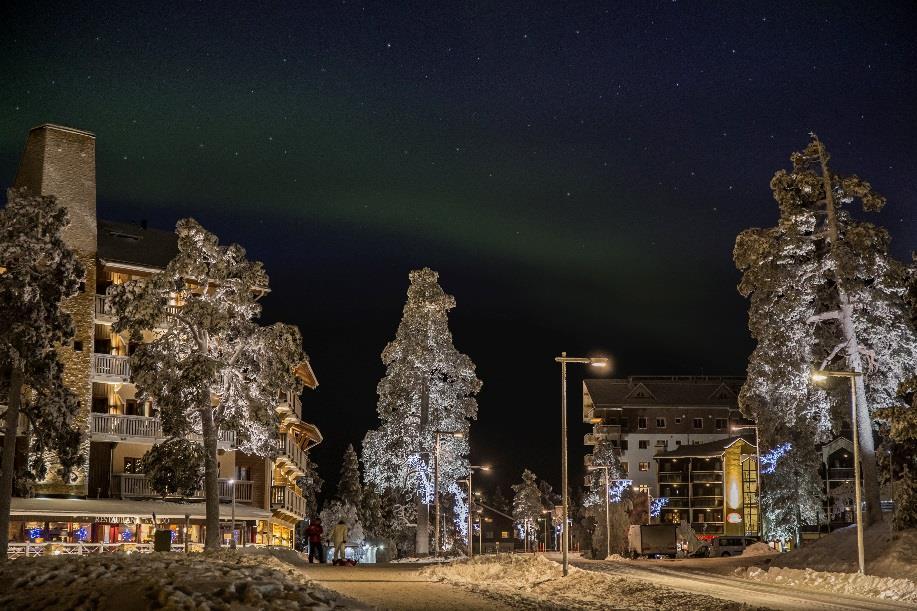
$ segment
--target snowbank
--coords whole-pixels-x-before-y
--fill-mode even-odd
[[[445,563],[451,562],[460,557],[437,557],[429,556],[427,557],[407,557],[391,560],[390,563],[411,563],[422,564]]]
[[[479,557],[444,565],[424,567],[421,573],[430,579],[439,580],[502,600],[509,605],[535,609],[562,609],[591,610],[617,608],[646,610],[653,609],[678,611],[743,609],[743,605],[706,596],[677,591],[643,581],[570,567],[569,577],[563,577],[560,565],[539,555],[524,554]]]
[[[756,556],[769,555],[779,553],[766,544],[761,542],[757,542],[745,548],[741,556]]]
[[[866,572],[870,575],[884,577],[914,579],[917,574],[917,530],[913,529],[892,533],[888,521],[865,528],[864,537]],[[857,546],[855,525],[838,530],[816,541],[808,543],[801,548],[774,558],[770,566],[801,569],[809,568],[820,571],[853,573],[857,571]]]
[[[241,553],[223,551],[212,553],[183,554],[179,553],[115,554],[76,556],[47,556],[17,559],[0,564],[0,609],[18,610],[41,608],[67,609],[78,608],[128,609],[168,608],[223,609],[289,609],[293,608],[323,610],[351,608],[336,594],[305,579],[299,571],[275,558],[273,551]]]
[[[746,579],[794,587],[802,587],[838,593],[917,603],[917,583],[908,579],[883,577],[853,573],[821,572],[810,569],[798,569],[773,567],[768,570],[757,567],[743,567],[735,569],[735,574]]]

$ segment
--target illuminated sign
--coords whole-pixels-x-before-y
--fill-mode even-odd
[[[741,523],[743,519],[741,515],[737,512],[733,512],[728,514],[726,519],[729,523],[736,524]]]

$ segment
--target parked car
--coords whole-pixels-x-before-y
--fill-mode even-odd
[[[727,557],[742,554],[746,547],[747,547],[759,541],[756,537],[748,536],[718,536],[711,540],[710,552],[710,556],[717,557]]]

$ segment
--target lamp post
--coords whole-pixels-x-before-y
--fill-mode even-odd
[[[471,503],[473,498],[472,481],[472,475],[475,470],[490,471],[490,466],[474,465],[469,465],[469,474],[467,479],[465,480],[468,486],[468,497],[469,501],[468,514],[468,552],[469,558],[473,557],[473,526],[471,508]]]
[[[552,510],[544,510],[543,513],[546,514],[542,519],[545,521],[545,550],[544,548],[545,554],[548,550],[549,544],[548,529],[549,531],[548,525],[551,518]]]
[[[731,430],[733,432],[744,429],[753,428],[755,433],[755,442],[756,478],[758,498],[758,528],[759,534],[763,541],[765,529],[763,525],[764,519],[764,515],[762,503],[763,497],[763,488],[760,467],[759,432],[759,428],[757,424],[751,425],[732,425]]]
[[[862,376],[862,372],[854,371],[839,371],[813,370],[811,379],[815,382],[825,381],[830,377],[840,377],[848,379],[850,385],[852,432],[854,452],[854,469],[855,491],[858,561],[858,570],[859,574],[865,574],[865,560],[864,539],[862,515],[861,484],[858,431],[855,381],[857,377]]]
[[[434,514],[435,518],[434,539],[434,556],[439,556],[441,530],[440,525],[440,504],[439,483],[440,473],[439,460],[441,444],[440,440],[443,435],[445,435],[460,439],[464,437],[464,433],[457,431],[434,431],[435,437],[434,468],[434,503],[435,509]]]
[[[236,504],[235,495],[235,479],[230,479],[228,483],[230,484],[231,498],[231,507],[232,505],[231,514],[231,537],[230,546],[232,549],[236,549],[235,532],[235,528],[236,524],[235,517],[235,508]]]
[[[561,364],[562,399],[562,486],[563,490],[562,531],[562,537],[561,544],[563,564],[563,576],[567,576],[569,572],[568,552],[569,544],[569,536],[568,513],[569,508],[568,479],[567,421],[567,363],[587,364],[596,367],[606,367],[608,363],[608,358],[583,358],[567,357],[566,352],[562,352],[560,357],[555,357],[555,361]]]

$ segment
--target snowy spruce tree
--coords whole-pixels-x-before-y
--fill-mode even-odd
[[[797,546],[801,545],[802,526],[819,524],[823,518],[824,484],[819,474],[819,456],[811,433],[795,435],[796,445],[790,444],[785,451],[778,449],[769,455],[775,457],[770,466],[762,461],[763,494],[761,499],[765,539],[793,543]]]
[[[440,461],[441,493],[458,492],[460,487],[451,485],[468,474],[468,442],[469,420],[477,417],[477,404],[474,396],[481,387],[471,360],[454,347],[448,324],[448,313],[455,305],[455,300],[439,286],[437,273],[426,268],[410,272],[407,300],[395,339],[387,345],[382,354],[387,373],[377,386],[380,427],[367,433],[364,439],[362,456],[366,481],[380,492],[397,491],[413,501],[416,524],[415,552],[426,555],[429,549],[429,528],[427,507],[433,500],[433,463],[431,454],[435,447],[435,431],[460,432],[463,438],[445,435],[441,438]]]
[[[200,444],[185,438],[171,438],[154,446],[142,457],[143,470],[152,489],[163,497],[172,496],[191,497],[201,489],[204,476],[204,454]]]
[[[538,519],[542,517],[543,508],[541,491],[538,486],[537,477],[531,470],[525,469],[522,475],[522,482],[512,486],[514,493],[512,504],[512,514],[517,531],[527,546],[537,543],[538,535]]]
[[[133,341],[141,342],[144,332],[167,320],[166,330],[147,343],[141,343],[131,359],[132,376],[140,400],[151,399],[160,413],[164,433],[171,438],[184,438],[193,433],[200,435],[204,458],[204,493],[206,504],[206,549],[215,549],[220,547],[217,445],[224,433],[234,433],[236,447],[245,452],[265,457],[274,454],[279,421],[274,409],[281,391],[301,392],[302,385],[293,372],[295,366],[306,360],[298,328],[280,323],[265,327],[256,323],[261,311],[259,300],[269,289],[268,277],[261,263],[249,261],[243,248],[234,244],[224,246],[192,218],[177,222],[178,254],[163,270],[143,279],[113,286],[108,295],[117,319],[112,328],[118,332],[129,332]]]
[[[360,475],[359,460],[352,444],[349,444],[343,456],[343,460],[341,468],[337,492],[337,499],[345,503],[348,503],[360,510],[363,498],[363,492],[360,480]]]
[[[306,502],[306,512],[307,520],[318,516],[318,497],[324,484],[324,480],[318,474],[318,467],[316,463],[312,461],[310,457],[306,454],[305,458],[306,462],[304,475],[297,479],[297,486],[299,487]]]
[[[880,520],[879,489],[873,434],[876,409],[901,404],[895,393],[900,382],[913,371],[917,357],[917,339],[905,311],[906,267],[888,255],[889,235],[883,228],[853,218],[853,204],[859,201],[866,212],[879,212],[886,201],[858,176],[841,176],[830,170],[824,145],[814,136],[804,152],[792,154],[792,171],[778,170],[770,185],[780,213],[776,227],[746,230],[737,237],[734,253],[735,264],[743,274],[738,291],[750,300],[749,328],[757,344],[748,364],[747,380],[739,396],[743,413],[758,420],[764,450],[790,441],[795,447],[826,440],[850,414],[849,393],[844,379],[828,384],[825,390],[812,385],[811,368],[857,371],[864,374],[856,378],[857,416],[868,521]]]
[[[69,223],[67,211],[58,206],[54,197],[32,195],[26,190],[11,189],[7,193],[7,204],[0,212],[0,386],[3,390],[5,440],[0,471],[0,560],[7,557],[11,500],[15,465],[15,443],[20,415],[26,416],[32,437],[29,464],[26,473],[30,481],[47,477],[47,460],[53,456],[59,469],[53,475],[69,482],[70,471],[82,461],[80,450],[83,437],[72,421],[78,410],[77,398],[63,385],[62,370],[56,350],[70,341],[73,335],[71,316],[61,308],[62,301],[76,294],[86,273],[73,251],[64,243],[60,233]]]

